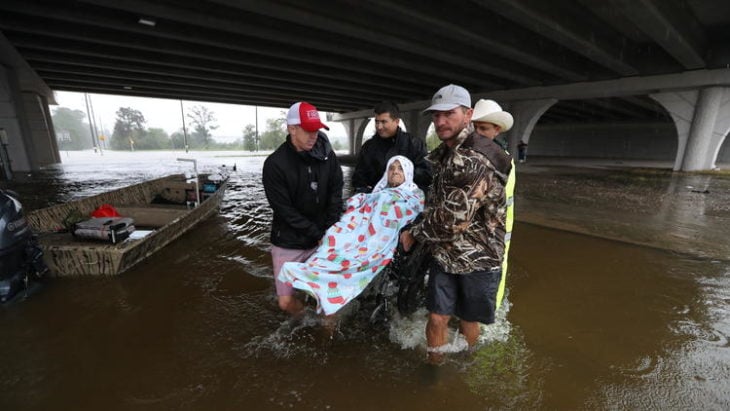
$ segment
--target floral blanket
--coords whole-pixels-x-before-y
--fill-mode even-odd
[[[412,191],[401,187],[395,187],[368,194],[362,193],[347,199],[346,210],[340,220],[328,229],[319,247],[307,261],[302,263],[290,262],[284,264],[279,274],[279,280],[311,294],[318,303],[318,311],[328,315],[335,313],[364,290],[371,281],[391,260],[398,243],[400,230],[411,221],[423,210],[424,198],[422,191],[417,189]]]

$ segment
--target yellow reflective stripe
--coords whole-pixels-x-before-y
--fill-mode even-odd
[[[511,163],[511,168],[505,188],[505,193],[507,205],[505,231],[505,243],[502,267],[501,278],[496,298],[496,309],[500,308],[503,300],[505,289],[508,264],[508,256],[510,245],[511,235],[514,219],[514,193],[516,182],[516,176],[514,160]]]

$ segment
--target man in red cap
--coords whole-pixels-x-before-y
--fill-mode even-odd
[[[268,202],[273,210],[273,215],[271,235],[273,268],[279,307],[290,314],[298,314],[303,308],[303,303],[295,297],[293,287],[276,279],[282,265],[286,262],[303,262],[314,252],[326,229],[338,220],[342,211],[343,201],[342,197],[343,177],[340,165],[326,135],[320,129],[329,129],[320,119],[319,113],[314,106],[306,102],[297,102],[290,107],[287,116],[287,138],[265,161],[263,169],[263,183]]]

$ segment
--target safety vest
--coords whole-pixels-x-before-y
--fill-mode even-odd
[[[508,256],[510,245],[511,235],[514,219],[514,192],[516,181],[516,176],[514,160],[511,160],[511,168],[505,188],[506,202],[506,218],[504,244],[504,251],[500,282],[496,298],[496,309],[500,308],[504,295],[506,281],[508,262]]]

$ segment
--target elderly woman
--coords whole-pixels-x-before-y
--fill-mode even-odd
[[[288,262],[281,267],[278,279],[312,295],[317,302],[317,310],[327,315],[333,314],[361,293],[375,276],[390,262],[397,246],[400,230],[414,219],[423,210],[424,194],[413,181],[413,163],[404,156],[394,156],[388,161],[385,173],[372,192],[356,194],[347,200],[346,210],[341,219],[327,230],[321,244],[312,256],[304,263]]]

